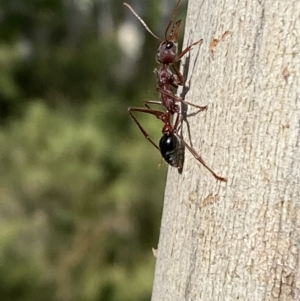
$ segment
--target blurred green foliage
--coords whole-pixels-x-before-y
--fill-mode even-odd
[[[156,67],[155,58],[158,42],[153,39],[118,0],[33,0],[0,0],[0,122],[0,291],[1,301],[24,300],[70,300],[141,301],[150,299],[155,261],[151,248],[157,246],[166,170],[165,163],[159,170],[157,166],[161,161],[159,154],[143,137],[127,112],[127,106],[141,106],[145,99],[157,99],[155,76],[151,71]],[[126,57],[117,38],[119,30],[130,19],[145,38],[145,43],[141,43],[142,51],[133,58]],[[162,36],[170,11],[165,17],[160,14],[162,1],[152,0],[147,2],[143,17],[153,30]],[[137,116],[155,140],[159,140],[162,125],[152,116]]]

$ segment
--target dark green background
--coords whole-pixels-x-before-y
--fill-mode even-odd
[[[157,65],[155,55],[159,44],[118,0],[95,1],[81,0],[1,0],[0,5],[0,227],[0,301],[69,300],[141,301],[150,299],[155,262],[151,247],[157,247],[166,173],[165,163],[159,170],[160,154],[143,137],[127,112],[127,106],[142,106],[144,99],[158,99],[154,69]],[[164,29],[176,1],[151,0],[130,2],[137,9],[154,32],[160,36],[164,36]],[[142,49],[141,55],[127,65],[128,59],[121,49],[117,37],[117,31],[130,19],[137,27],[146,41],[140,45]],[[161,134],[162,123],[154,117],[138,116],[152,137],[157,141]]]

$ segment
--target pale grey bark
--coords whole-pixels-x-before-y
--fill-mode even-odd
[[[221,1],[199,0],[190,0],[185,35],[185,46],[203,37],[203,46],[195,46],[191,52],[186,84],[191,87],[184,99],[202,105],[208,104],[208,110],[188,119],[190,125],[192,144],[206,162],[219,174],[228,178],[227,184],[219,182],[186,151],[185,165],[181,176],[173,167],[169,169],[158,250],[152,301],[179,301],[186,300],[221,301],[238,300],[242,301],[281,300],[300,300],[300,269],[299,264],[300,228],[300,0],[225,0]],[[211,50],[212,39],[219,39],[219,43]],[[188,142],[187,129],[184,125],[184,135]],[[230,33],[221,38],[226,31]],[[194,110],[189,106],[189,113]]]

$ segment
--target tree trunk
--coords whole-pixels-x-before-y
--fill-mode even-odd
[[[183,135],[217,174],[227,177],[227,183],[219,182],[186,150],[184,167],[181,176],[174,167],[169,169],[158,250],[152,301],[199,300],[208,301],[245,300],[300,300],[300,275],[299,258],[300,236],[300,150],[299,146],[300,104],[300,0],[225,0],[221,1],[189,0],[184,46],[203,37],[203,45],[194,47],[189,56],[183,60],[183,67],[186,72],[186,84],[189,88],[185,96],[186,101],[208,106],[208,110],[188,118],[191,135],[191,140],[185,123],[183,129]],[[193,113],[193,108],[189,107],[188,113]]]

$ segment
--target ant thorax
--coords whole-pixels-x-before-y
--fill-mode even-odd
[[[163,88],[171,86],[170,85],[175,88],[178,88],[178,85],[180,85],[180,82],[177,75],[172,72],[166,64],[162,64],[159,69],[157,69],[155,70],[157,75],[157,83],[159,88]]]

